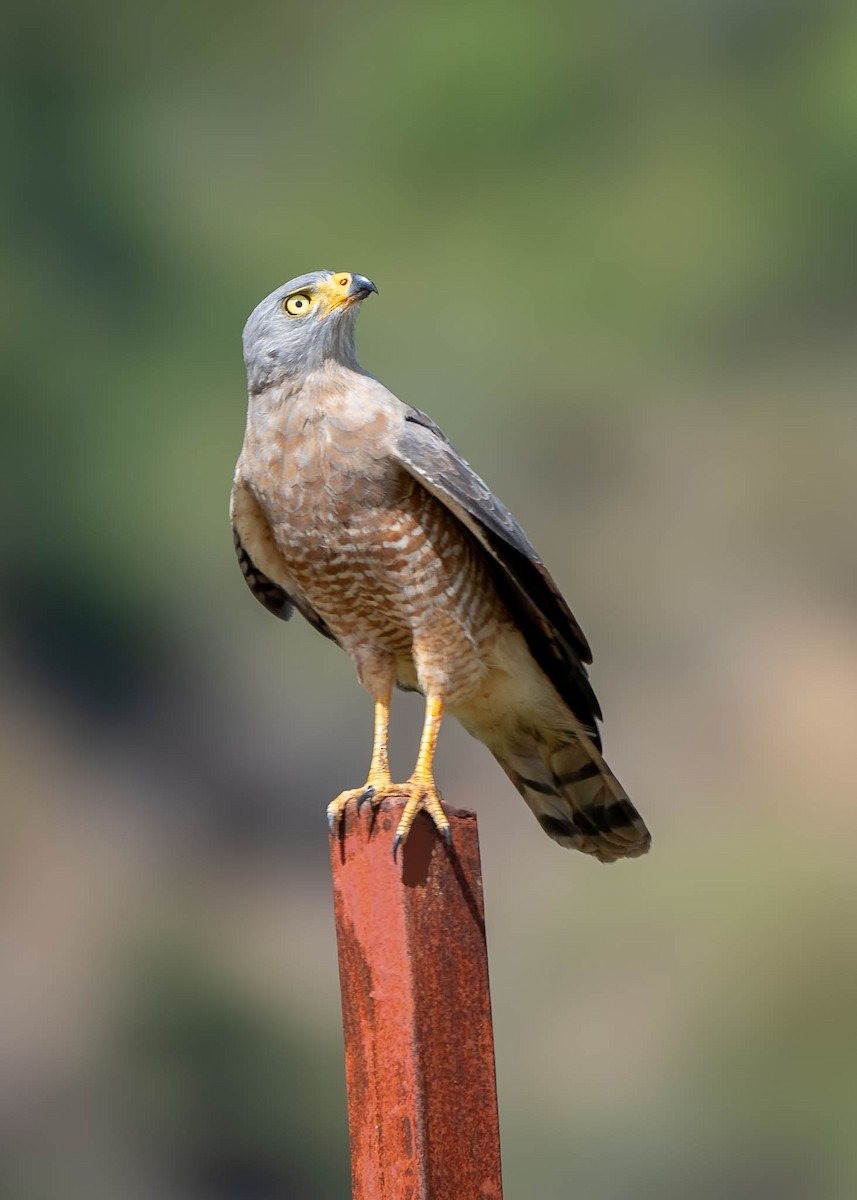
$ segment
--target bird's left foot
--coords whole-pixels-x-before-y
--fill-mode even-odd
[[[433,779],[415,776],[402,785],[392,785],[388,794],[403,798],[407,801],[393,841],[393,859],[396,860],[399,847],[405,843],[416,815],[421,811],[426,811],[448,846],[451,842],[451,831],[449,822],[443,810],[440,797]]]

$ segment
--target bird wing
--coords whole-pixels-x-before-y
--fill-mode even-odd
[[[405,419],[395,448],[402,466],[457,517],[477,541],[500,596],[510,610],[535,659],[596,745],[601,746],[596,721],[602,715],[584,665],[593,661],[589,645],[566,602],[519,523],[455,449],[437,425],[425,414],[405,404]]]
[[[236,476],[232,491],[230,506],[234,545],[241,569],[250,591],[268,611],[281,619],[288,621],[296,608],[315,629],[333,641],[337,640],[326,623],[287,578],[286,570],[264,512],[247,484],[240,476]]]

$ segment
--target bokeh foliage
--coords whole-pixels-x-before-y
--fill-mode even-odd
[[[50,3],[9,1],[2,44],[4,473],[7,549],[0,572],[5,859],[0,908],[9,915],[10,1014],[0,1041],[0,1191],[27,1197],[113,1195],[245,1200],[346,1195],[347,1173],[336,988],[321,807],[363,770],[369,714],[347,663],[306,629],[276,627],[245,595],[231,555],[224,508],[244,418],[240,326],[257,299],[288,277],[323,266],[366,272],[380,287],[360,319],[361,360],[405,398],[432,413],[520,515],[569,595],[596,649],[594,684],[607,702],[606,748],[656,832],[650,861],[602,874],[550,847],[478,748],[446,732],[440,770],[451,799],[487,798],[481,806],[508,1193],[520,1196],[852,1197],[855,1186],[853,871],[854,574],[857,153],[857,10],[845,1],[747,0],[389,4]]]

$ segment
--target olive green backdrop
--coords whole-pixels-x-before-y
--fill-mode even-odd
[[[379,285],[359,321],[361,361],[405,399],[429,411],[519,516],[567,594],[596,651],[593,678],[606,714],[605,750],[655,834],[650,858],[606,869],[550,844],[485,751],[450,726],[441,737],[439,779],[449,799],[480,811],[507,1194],[527,1200],[850,1199],[857,1189],[854,728],[857,715],[855,228],[857,208],[857,12],[852,4],[765,0],[377,3],[13,3],[4,16],[1,126],[6,244],[1,282],[4,552],[0,566],[0,957],[0,1193],[23,1200],[321,1200],[349,1195],[343,1066],[323,806],[366,771],[372,712],[345,657],[297,620],[284,627],[251,600],[233,558],[225,507],[246,406],[239,334],[248,311],[281,281],[319,266],[363,272]],[[414,754],[420,705],[397,700],[394,763],[403,772]]]

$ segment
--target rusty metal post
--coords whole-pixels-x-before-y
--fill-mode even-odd
[[[499,1135],[481,873],[475,813],[447,808],[453,841],[448,850],[424,812],[419,815],[395,865],[392,854],[393,837],[402,809],[401,802],[387,800],[373,813],[367,803],[359,817],[350,805],[338,833],[330,839],[343,1014],[354,1200],[502,1200]]]

